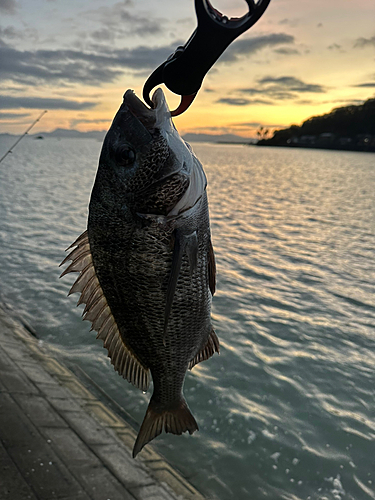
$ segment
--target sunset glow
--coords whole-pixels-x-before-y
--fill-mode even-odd
[[[107,0],[52,1],[42,0],[0,0],[0,71],[1,79],[0,110],[0,132],[19,133],[44,109],[50,110],[34,131],[51,131],[57,128],[72,128],[82,131],[107,129],[126,89],[133,88],[139,96],[146,78],[180,44],[185,43],[196,25],[193,1],[158,0],[152,3],[145,0]],[[232,133],[255,138],[257,129],[262,126],[272,129],[299,123],[310,116],[328,112],[335,107],[359,103],[375,95],[374,59],[375,55],[375,4],[373,0],[335,0],[308,2],[297,0],[271,0],[271,4],[259,22],[229,47],[205,79],[202,89],[188,112],[174,120],[180,132]],[[229,16],[242,15],[246,10],[245,0],[215,0],[213,5]],[[178,106],[179,98],[168,92],[168,101],[171,108]]]

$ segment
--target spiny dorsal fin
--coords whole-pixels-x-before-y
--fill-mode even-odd
[[[68,295],[79,291],[81,295],[77,305],[82,303],[86,304],[83,314],[83,319],[92,322],[92,330],[96,330],[98,333],[97,337],[103,341],[103,345],[108,351],[108,355],[116,371],[131,383],[143,391],[147,391],[150,381],[150,373],[148,369],[142,365],[136,357],[125,344],[121,336],[115,320],[112,314],[97,277],[92,259],[88,235],[86,230],[67,250],[75,247],[63,261],[60,265],[64,264],[69,260],[73,261],[60,276],[61,277],[70,272],[79,272],[80,274],[71,288]]]
[[[218,337],[217,336],[213,329],[212,329],[207,342],[203,349],[189,362],[188,368],[191,369],[198,363],[208,359],[216,352],[219,354],[220,349]]]

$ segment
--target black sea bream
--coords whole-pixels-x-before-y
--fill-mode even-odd
[[[162,90],[158,88],[153,97],[154,109],[149,109],[129,90],[125,93],[123,102],[104,140],[97,173],[89,207],[88,228],[69,248],[75,248],[64,261],[73,260],[63,274],[76,271],[81,273],[69,293],[81,292],[79,303],[85,303],[84,319],[91,321],[98,338],[102,339],[116,371],[135,386],[146,392],[152,375],[154,390],[133,450],[134,458],[144,446],[164,430],[176,434],[187,431],[191,434],[199,428],[183,396],[182,390],[187,369],[219,352],[219,343],[211,324],[210,309],[215,286],[215,260],[211,241],[205,175],[201,164],[188,145],[182,140],[174,126]]]

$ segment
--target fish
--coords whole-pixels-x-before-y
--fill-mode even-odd
[[[220,351],[219,341],[211,323],[211,305],[216,283],[216,263],[211,238],[207,194],[207,180],[202,166],[189,144],[182,139],[173,122],[163,91],[159,87],[152,96],[153,108],[148,108],[131,89],[125,92],[122,103],[104,139],[90,201],[87,228],[69,248],[70,252],[60,265],[72,261],[60,277],[72,272],[80,273],[67,295],[77,292],[81,294],[77,305],[84,304],[83,319],[90,321],[118,374],[145,393],[153,380],[153,393],[134,445],[133,454],[134,459],[145,445],[163,432],[180,435],[184,432],[194,433],[199,428],[183,394],[183,385],[187,371]]]

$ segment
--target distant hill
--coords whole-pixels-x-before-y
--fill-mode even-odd
[[[190,142],[201,142],[224,143],[230,143],[249,144],[256,143],[256,140],[252,138],[247,138],[243,137],[233,134],[211,134],[187,133],[182,136],[185,141]]]
[[[288,128],[275,131],[272,138],[259,140],[257,145],[264,146],[279,146],[333,149],[363,151],[375,152],[375,99],[370,99],[359,105],[352,105],[333,109],[330,113],[318,116],[314,116],[303,122],[301,126],[293,125]]]
[[[182,136],[188,142],[200,142],[223,143],[231,143],[252,144],[256,143],[256,140],[252,138],[246,138],[233,134],[210,134],[188,133]],[[65,129],[59,128],[51,132],[40,132],[36,134],[30,134],[30,137],[37,138],[35,137],[52,138],[93,138],[102,141],[107,131],[95,131],[81,132],[74,129]],[[12,137],[12,134],[0,134],[0,135]]]
[[[106,133],[106,131],[95,131],[81,132],[74,129],[65,129],[59,128],[51,132],[41,132],[37,134],[32,135],[32,137],[37,136],[42,136],[48,138],[48,137],[57,138],[92,138],[100,140],[103,140]]]
[[[82,132],[72,129],[57,129],[51,132],[41,132],[33,134],[28,134],[28,137],[35,138],[93,138],[99,140],[103,140],[106,133],[106,131],[96,131]],[[1,138],[2,137],[16,138],[23,134],[18,134],[0,133]]]

